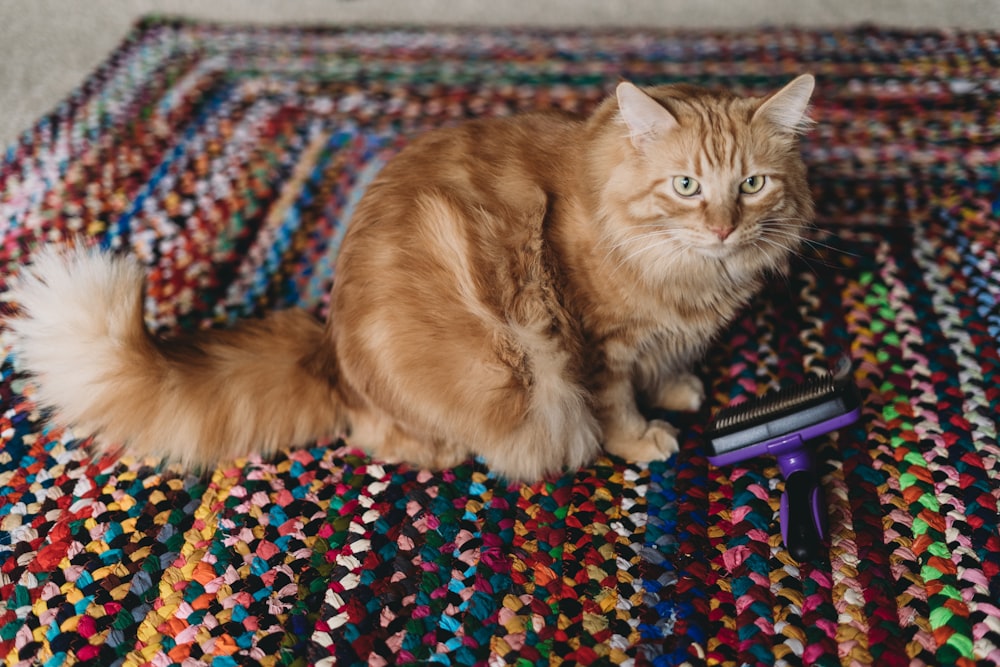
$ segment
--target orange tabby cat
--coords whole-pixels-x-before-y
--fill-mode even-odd
[[[325,327],[300,310],[281,311],[226,331],[204,331],[165,340],[148,333],[143,320],[143,272],[134,261],[92,251],[42,252],[10,296],[21,311],[11,322],[19,365],[35,375],[38,402],[55,410],[57,419],[139,456],[158,455],[196,467],[340,434],[378,458],[440,469],[480,454],[495,471],[511,479],[529,480],[589,463],[601,448],[632,461],[664,460],[677,450],[676,432],[667,422],[645,419],[636,402],[664,408],[697,410],[704,390],[690,369],[720,330],[762,285],[769,272],[782,271],[813,211],[797,143],[815,81],[805,74],[764,100],[680,85],[641,89],[626,82],[586,120],[544,113],[480,121],[427,133],[399,154],[372,184],[354,214],[339,257],[330,318]]]

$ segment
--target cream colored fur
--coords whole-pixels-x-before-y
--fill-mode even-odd
[[[131,454],[169,459],[196,468],[259,451],[268,454],[283,446],[306,444],[323,435],[335,435],[343,426],[328,378],[306,372],[304,363],[322,341],[322,326],[300,310],[277,313],[263,321],[245,323],[238,331],[201,333],[196,340],[180,338],[165,342],[150,335],[144,326],[142,307],[144,272],[133,260],[83,248],[64,252],[48,248],[37,255],[29,272],[23,274],[10,295],[23,314],[7,323],[15,334],[18,364],[35,374],[37,402],[56,408],[56,419],[98,436],[97,444],[103,448],[125,447]]]
[[[268,452],[340,434],[382,459],[440,469],[477,454],[508,478],[530,480],[587,464],[601,449],[632,460],[665,459],[678,450],[677,432],[669,423],[648,419],[639,405],[697,411],[705,395],[701,381],[689,371],[715,337],[795,250],[813,212],[795,136],[806,124],[813,77],[803,76],[768,98],[752,99],[680,85],[642,90],[626,82],[586,120],[551,113],[473,122],[420,136],[382,171],[356,209],[341,250],[330,318],[325,327],[300,311],[281,311],[232,329],[161,338],[147,332],[142,315],[142,271],[130,260],[86,250],[42,251],[9,295],[21,313],[7,323],[16,336],[18,364],[35,375],[38,401],[56,410],[56,419],[97,435],[102,444],[204,467],[254,451]]]

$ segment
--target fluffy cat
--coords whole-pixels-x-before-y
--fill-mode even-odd
[[[585,120],[549,112],[478,121],[426,133],[386,165],[356,210],[339,254],[330,318],[325,326],[300,310],[280,311],[224,331],[201,331],[164,339],[148,332],[143,321],[143,271],[131,259],[87,250],[42,251],[9,295],[20,311],[10,322],[19,366],[35,375],[38,402],[55,409],[55,418],[137,456],[159,456],[194,467],[341,434],[379,459],[441,469],[480,454],[495,471],[512,480],[528,480],[589,463],[601,449],[632,461],[665,459],[678,450],[675,428],[642,415],[637,405],[698,410],[705,393],[690,369],[720,330],[761,287],[769,273],[782,271],[814,213],[796,137],[808,124],[807,109],[815,80],[804,74],[767,98],[749,98],[682,85],[641,89],[626,81]]]

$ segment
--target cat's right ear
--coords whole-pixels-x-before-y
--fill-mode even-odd
[[[632,83],[624,81],[617,86],[616,95],[621,117],[628,128],[631,141],[634,146],[641,149],[649,140],[663,135],[678,126],[678,121],[668,110]]]

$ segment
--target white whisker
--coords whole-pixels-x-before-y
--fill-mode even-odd
[[[669,245],[675,241],[675,235],[666,235],[666,238],[663,238],[655,243],[650,244],[646,244],[630,253],[623,258],[619,264],[619,266],[626,263],[645,252],[649,252],[661,247]],[[686,250],[690,247],[686,244],[682,244],[682,247],[675,248],[675,253],[682,250]]]
[[[601,263],[607,262],[613,253],[629,246],[639,245],[637,249],[620,258],[613,269],[617,270],[636,256],[651,248],[666,245],[683,236],[683,230],[662,227],[658,225],[648,225],[648,227],[657,229],[655,231],[624,238],[609,246]],[[656,241],[651,246],[650,241]]]
[[[856,254],[821,241],[794,234],[784,230],[774,228],[770,228],[766,231],[775,236],[780,236],[784,238],[793,238],[798,242],[814,249],[822,248],[843,255],[854,257],[861,257]]]
[[[796,249],[790,248],[773,238],[768,238],[762,235],[758,240],[779,248],[793,256],[797,257],[804,262],[812,273],[816,274],[817,272],[811,261],[803,254]],[[834,265],[821,260],[820,265],[827,268],[838,268]],[[796,238],[796,241],[800,240]]]

